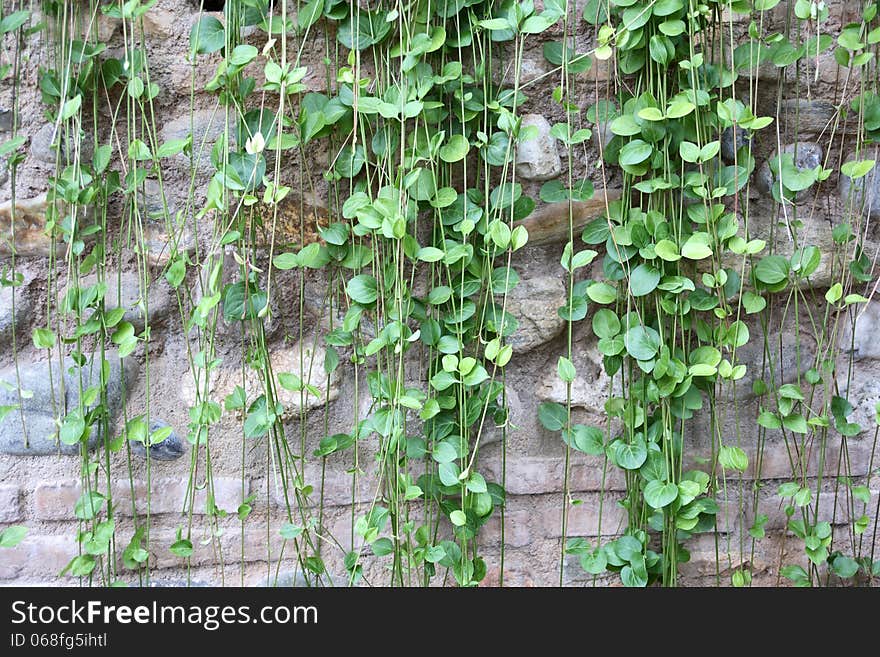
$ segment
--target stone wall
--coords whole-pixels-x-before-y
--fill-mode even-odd
[[[190,28],[198,18],[198,2],[159,0],[143,18],[152,79],[160,88],[154,108],[162,142],[192,135],[207,145],[196,160],[192,182],[189,159],[182,155],[163,160],[163,185],[147,179],[143,195],[147,272],[145,277],[130,243],[123,243],[106,276],[113,283],[106,296],[125,308],[125,317],[141,331],[149,315],[150,341],[122,366],[111,367],[108,392],[117,433],[127,418],[149,411],[153,428],[169,425],[173,433],[153,452],[149,475],[142,450],[132,452],[130,481],[124,450],[113,457],[119,535],[130,535],[133,510],[145,514],[150,499],[153,578],[166,584],[184,581],[181,559],[167,550],[184,518],[192,449],[187,441],[188,408],[196,400],[177,298],[163,276],[169,236],[164,222],[150,217],[164,214],[162,188],[170,217],[188,218],[190,182],[196,199],[203,200],[210,173],[210,147],[224,128],[223,110],[203,88],[220,58],[203,56],[194,69],[187,61]],[[24,275],[24,285],[0,290],[0,378],[14,384],[17,370],[23,388],[33,393],[0,422],[0,525],[25,524],[30,533],[18,547],[0,552],[0,584],[52,583],[77,550],[74,506],[80,495],[80,457],[54,439],[59,409],[77,404],[81,381],[31,343],[31,329],[46,325],[69,275],[62,266],[49,281],[49,242],[39,231],[45,219],[47,180],[57,167],[53,140],[65,148],[65,138],[44,118],[37,73],[50,59],[49,35],[43,31],[27,37],[18,88],[19,133],[27,137],[26,155],[15,180],[17,270]],[[565,401],[565,389],[556,376],[556,360],[566,347],[565,323],[556,312],[567,296],[559,261],[562,245],[552,236],[517,253],[513,263],[523,280],[508,299],[508,309],[521,321],[506,379],[511,413],[506,455],[505,584],[550,585],[558,582],[565,445],[539,424],[536,408],[543,401]],[[719,531],[690,541],[691,562],[683,566],[685,584],[714,583],[718,553],[723,582],[740,565],[749,566],[757,583],[777,583],[779,564],[802,561],[802,548],[787,538],[776,484],[791,477],[790,455],[777,435],[768,434],[761,471],[755,480],[758,408],[747,392],[762,366],[763,350],[758,337],[739,356],[751,369],[735,403],[722,397],[719,413],[726,427],[739,432],[752,466],[743,480],[729,479],[720,500]],[[282,542],[277,529],[285,519],[279,483],[268,476],[266,447],[243,442],[240,419],[227,413],[211,434],[215,504],[231,513],[221,522],[223,551],[194,540],[192,581],[217,584],[265,585]],[[319,273],[306,275],[303,310],[299,311],[298,277],[280,273],[267,336],[280,369],[295,372],[325,393],[287,421],[290,436],[303,436],[309,454],[324,435],[347,430],[356,411],[363,418],[370,401],[356,398],[353,370],[343,365],[329,379],[323,372],[322,339],[330,322],[322,298],[327,283]],[[800,156],[836,164],[849,157],[856,126],[840,117],[856,86],[829,51],[794,68],[762,67],[741,92],[754,94],[759,113],[781,118],[774,141],[752,145],[759,164],[777,149],[801,141]],[[542,182],[561,175],[567,164],[548,126],[565,118],[559,106],[546,101],[556,83],[537,39],[527,47],[520,75],[528,100],[521,110],[540,136],[519,146],[517,172],[525,192],[537,199]],[[860,317],[854,333],[855,365],[847,393],[866,432],[846,441],[851,474],[868,484],[875,501],[880,478],[869,474],[874,436],[874,406],[880,399],[880,347],[875,345],[880,307],[873,301]],[[625,487],[619,470],[603,470],[601,459],[575,453],[571,462],[571,498],[569,536],[612,536],[626,525],[625,512],[615,504]],[[308,462],[305,480],[323,490],[325,525],[334,536],[349,540],[353,499],[359,513],[375,494],[374,439],[366,439],[360,448],[365,460],[357,491],[351,491],[350,455]],[[571,391],[576,421],[601,422],[609,387],[588,321],[574,326],[575,363],[579,376]],[[831,263],[831,226],[841,215],[849,184],[836,173],[796,205],[802,240],[822,247]],[[332,154],[317,149],[283,162],[290,186],[311,191],[291,202],[290,213],[296,219],[300,200],[323,217],[327,186],[321,175]],[[776,253],[792,247],[773,227],[788,220],[768,192],[769,172],[759,165],[748,195],[751,235],[774,239]],[[212,382],[214,398],[222,400],[239,382],[256,380],[246,361],[238,325],[219,326],[217,350],[223,361]],[[768,532],[745,565],[739,562],[738,549],[751,521],[737,518],[741,490],[750,496],[753,485],[762,487]],[[803,334],[796,360],[793,326],[770,326],[770,343],[782,349],[777,375],[787,382],[811,365],[811,336]],[[620,172],[597,169],[600,129],[573,162],[574,176],[592,178],[598,198],[619,193]],[[594,61],[594,67],[577,78],[576,95],[583,108],[606,94],[613,69],[608,62]],[[305,84],[310,91],[328,91],[320,30],[304,46]],[[489,568],[486,584],[499,582],[501,523],[497,515],[481,530],[480,539]],[[9,264],[11,178],[0,169],[0,266]],[[481,467],[501,480],[501,431],[489,428],[480,453]],[[0,81],[0,144],[11,136],[13,84],[9,78]],[[839,437],[820,473],[813,453],[795,456],[830,484],[838,471]],[[123,38],[118,21],[99,14],[94,29],[118,53]],[[707,419],[688,438],[691,458],[709,452]],[[185,220],[176,236],[185,245],[206,247],[206,237]],[[565,582],[579,586],[592,580],[570,556],[564,572]],[[106,102],[95,120],[100,141],[106,141],[114,115]],[[829,494],[819,514],[840,525],[848,520]],[[850,21],[848,3],[831,1],[832,25]],[[242,531],[234,511],[250,495],[254,510]],[[195,504],[194,537],[203,539],[210,531],[197,512],[206,506],[201,498]],[[332,573],[343,573],[340,550],[328,548],[323,555]],[[811,294],[820,295],[831,280],[830,267],[815,275]],[[366,556],[366,572],[379,583],[386,577],[383,566]],[[595,45],[593,30],[581,29],[577,47],[583,52]],[[0,406],[20,403],[16,389],[0,389]],[[864,240],[869,258],[875,257],[877,238],[870,226]],[[266,34],[251,29],[246,41],[262,49]],[[6,37],[0,63],[9,60],[14,44]],[[497,77],[510,79],[510,68],[502,59]],[[99,380],[96,372],[87,375],[82,390]],[[301,356],[318,366],[303,371]],[[742,34],[748,21],[737,21],[736,30]],[[771,17],[782,25],[783,14],[776,10]],[[752,322],[752,336],[761,336],[761,328]],[[601,266],[583,277],[600,277]],[[827,138],[839,118],[834,141]],[[227,271],[236,268],[229,252]],[[285,555],[283,573],[293,562]]]

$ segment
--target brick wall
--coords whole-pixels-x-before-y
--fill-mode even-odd
[[[78,386],[57,360],[50,363],[30,342],[31,329],[47,322],[48,244],[39,234],[19,229],[17,268],[25,277],[14,298],[6,287],[0,297],[0,381],[16,381],[12,334],[15,329],[18,374],[32,395],[0,423],[0,526],[25,523],[30,533],[18,547],[0,551],[0,584],[51,583],[77,552],[74,507],[81,494],[81,458],[57,446],[53,437],[60,408],[78,403]],[[562,246],[559,242],[527,247],[513,259],[523,281],[510,296],[508,308],[521,322],[507,376],[511,417],[506,456],[505,584],[550,585],[558,581],[564,465],[563,443],[539,424],[536,411],[539,402],[564,400],[565,392],[555,374],[557,356],[563,352],[565,322],[555,313],[567,294],[558,264]],[[167,258],[165,225],[147,219],[145,229],[150,267],[145,282],[137,275],[136,256],[127,249],[106,274],[116,287],[108,294],[126,309],[126,319],[142,329],[149,314],[150,345],[111,371],[108,394],[117,433],[128,418],[148,411],[153,422],[174,429],[150,463],[150,561],[156,582],[185,584],[182,560],[168,551],[178,527],[185,526],[191,447],[186,440],[187,412],[195,397],[176,298],[161,274]],[[717,556],[723,583],[741,565],[749,566],[757,583],[776,584],[780,563],[803,562],[802,549],[787,534],[775,485],[791,477],[792,457],[778,435],[768,434],[760,473],[754,472],[759,438],[754,420],[759,409],[748,392],[762,365],[761,346],[757,338],[739,356],[750,367],[735,402],[722,391],[718,408],[726,430],[738,431],[751,464],[743,483],[731,478],[720,494],[719,531],[690,541],[691,561],[682,567],[684,584],[714,584]],[[274,578],[276,561],[281,558],[281,584],[296,585],[289,552],[282,555],[278,526],[286,520],[280,483],[268,474],[266,445],[246,444],[243,456],[240,419],[229,413],[211,431],[215,503],[231,514],[212,528],[204,516],[206,493],[199,490],[195,506],[191,582],[261,585]],[[318,364],[312,373],[297,372],[328,394],[286,421],[290,437],[304,435],[309,454],[324,434],[347,430],[356,410],[354,370],[344,365],[328,380],[320,367],[324,355],[310,346],[328,330],[321,274],[309,273],[306,283],[304,313],[299,314],[294,277],[280,274],[275,317],[267,328],[274,358],[291,370],[304,352]],[[153,80],[160,87],[156,108],[162,141],[194,135],[214,141],[223,128],[215,98],[201,89],[213,73],[218,57],[202,57],[194,71],[186,61],[190,28],[197,18],[196,3],[160,0],[143,18]],[[826,138],[826,127],[853,94],[841,81],[850,73],[836,63],[829,50],[817,59],[807,58],[799,68],[758,70],[756,104],[772,116],[782,81],[779,143],[810,142],[833,163],[852,153],[853,124],[842,125],[833,143]],[[52,126],[45,121],[38,93],[38,67],[48,63],[48,39],[43,31],[26,38],[27,62],[20,79],[20,133],[29,137],[27,155],[15,181],[20,221],[44,219],[46,180],[53,173]],[[866,431],[847,440],[845,453],[853,476],[868,484],[874,501],[880,492],[880,477],[870,475],[874,438],[874,406],[880,399],[880,348],[876,347],[880,302],[872,302],[856,324],[853,381],[846,393]],[[528,44],[521,72],[528,100],[521,110],[540,131],[536,143],[520,146],[518,172],[526,192],[536,198],[543,179],[562,174],[561,149],[549,133],[549,125],[564,119],[561,108],[546,101],[555,83],[539,39]],[[570,507],[569,536],[612,537],[626,525],[625,513],[616,503],[625,488],[621,472],[596,458],[575,454],[570,465],[571,497],[581,503]],[[353,512],[362,512],[375,493],[374,442],[366,440],[360,448],[365,470],[353,495],[350,455],[308,462],[304,478],[324,494],[324,528],[348,547]],[[610,387],[587,322],[574,326],[575,364],[580,377],[572,387],[575,420],[599,423]],[[111,484],[120,538],[132,535],[132,513],[146,514],[148,474],[144,454],[134,451],[130,465],[122,453],[114,455]],[[802,238],[831,254],[830,223],[843,212],[836,174],[799,205]],[[224,324],[218,328],[218,349],[223,361],[212,384],[214,398],[220,400],[242,381],[242,346],[238,327]],[[164,162],[163,177],[170,213],[188,212],[189,162],[182,154]],[[757,179],[749,190],[752,236],[767,236],[783,215]],[[738,555],[753,513],[748,504],[739,517],[742,490],[750,501],[752,486],[762,486],[760,513],[768,514],[767,533],[742,565]],[[285,163],[295,189],[303,172],[313,171],[314,204],[328,188],[320,175],[332,154],[316,149]],[[608,62],[595,61],[591,70],[578,76],[575,94],[584,108],[603,95],[613,71]],[[782,350],[777,380],[792,381],[798,374],[793,326],[775,324],[769,339]],[[815,479],[834,480],[843,446],[835,436],[820,469],[815,448],[793,458]],[[501,520],[496,514],[479,536],[488,566],[487,585],[499,583]],[[308,89],[326,93],[321,32],[304,49]],[[501,480],[501,432],[488,428],[480,455],[481,469]],[[687,440],[689,460],[709,455],[707,417],[698,417]],[[596,136],[574,164],[574,175],[592,177],[601,193]],[[12,83],[0,80],[0,144],[9,137]],[[843,502],[830,493],[822,501],[819,514],[840,528],[847,520]],[[101,15],[96,24],[101,38],[118,50],[122,37],[117,20]],[[11,180],[0,175],[0,227],[9,235]],[[195,198],[203,200],[211,169],[208,148],[196,165]],[[345,583],[341,550],[329,544],[323,555],[336,582]],[[592,583],[573,557],[565,558],[564,581],[574,586]],[[147,180],[143,198],[147,211],[161,209],[157,181]],[[384,565],[367,555],[364,570],[375,583],[388,578]],[[834,0],[829,30],[851,19],[847,4]],[[253,511],[243,530],[234,514],[242,500],[253,494]],[[577,47],[583,52],[594,45],[594,32],[581,23]],[[753,146],[760,165],[778,146],[769,141]],[[823,267],[812,280],[818,291],[831,282],[831,270]],[[105,138],[111,117],[106,107],[97,118],[100,139]],[[806,334],[801,341],[803,372],[814,348]],[[610,170],[604,182],[610,193],[620,187],[619,173]],[[246,40],[261,49],[266,35],[249,29]],[[17,394],[0,391],[0,405],[18,402]],[[873,258],[877,237],[868,233],[865,248]],[[193,245],[206,236],[184,232],[182,238]],[[0,265],[9,262],[9,246],[0,245]],[[792,252],[787,240],[776,241],[776,252]],[[782,3],[768,20],[783,24]],[[498,79],[511,79],[509,67],[499,65]],[[120,570],[120,578],[136,583],[135,576]],[[362,387],[359,417],[367,411]],[[190,76],[196,84],[191,112]],[[58,292],[64,289],[64,272],[59,272]],[[752,337],[760,336],[760,328],[752,322]],[[749,23],[736,19],[739,34]]]

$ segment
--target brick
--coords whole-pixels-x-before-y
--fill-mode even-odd
[[[7,580],[14,579],[18,580],[35,579],[42,581],[47,579],[54,580],[61,571],[77,553],[74,536],[28,535],[20,544],[13,548],[5,548],[0,563],[0,580]]]
[[[323,484],[321,462],[314,459],[306,463],[304,477],[306,484],[313,486],[314,490],[309,499],[309,503],[317,506],[322,500],[325,507],[349,506],[353,500],[352,491],[353,479],[352,474],[346,471],[348,464],[329,461],[323,475]],[[374,471],[363,471],[358,474],[357,492],[353,499],[357,504],[373,501],[379,484]],[[286,507],[286,501],[283,487],[280,481],[273,478],[260,482],[269,486],[269,498],[273,506]],[[288,496],[292,509],[297,503],[293,490],[288,487]],[[265,490],[262,490],[262,498],[265,499]],[[368,459],[362,460],[368,463]]]
[[[17,485],[0,485],[0,523],[10,523],[18,521],[21,517],[20,496],[20,491]]]
[[[804,471],[808,477],[816,477],[819,472],[819,452],[818,443],[806,449],[808,453],[802,458],[796,461],[793,469],[785,444],[776,432],[769,432],[763,451],[760,474],[760,479],[779,479],[788,480],[792,478],[792,472]],[[852,476],[859,477],[867,475],[871,456],[872,439],[849,438],[847,444]],[[692,469],[707,470],[707,461],[711,455],[709,446],[704,444],[694,445],[692,440],[685,440],[689,443],[685,451],[685,470]],[[837,476],[837,456],[840,452],[841,444],[839,436],[829,436],[826,443],[824,476]],[[745,474],[746,479],[754,479],[758,453],[756,445],[744,443],[741,446],[749,458],[749,467]]]
[[[210,534],[204,529],[194,529],[192,535],[193,553],[188,562],[193,566],[203,566],[224,564],[237,571],[237,563],[242,561],[247,562],[266,561],[268,556],[274,560],[279,556],[282,542],[278,529],[280,525],[274,524],[268,533],[266,528],[247,528],[244,533],[244,556],[242,560],[242,535],[238,527],[228,528],[215,540],[210,540]],[[170,552],[170,546],[177,540],[175,532],[153,532],[150,543],[151,558],[150,562],[152,567],[158,569],[181,568],[187,563],[184,559]],[[293,551],[292,545],[288,545],[287,550]]]
[[[504,524],[505,534],[504,538],[506,546],[515,547],[523,547],[531,544],[530,521],[530,514],[525,510],[509,511],[505,514]],[[501,533],[501,512],[495,511],[480,531],[480,544],[499,544]]]
[[[854,513],[849,509],[847,492],[842,486],[835,496],[833,489],[823,490],[819,498],[819,503],[817,521],[828,522],[834,525],[844,525],[866,513],[872,520],[869,530],[873,527],[873,516],[871,503],[866,510],[862,502],[854,500]],[[739,515],[738,492],[734,489],[729,489],[729,500],[722,499],[723,492],[719,492],[717,499],[720,507],[718,519],[719,530],[733,532],[741,528],[745,533],[754,523],[753,500],[750,493],[746,493],[747,499],[744,503],[742,520]],[[789,520],[784,511],[785,502],[778,495],[774,484],[760,493],[757,512],[768,517],[765,530],[777,530],[786,528]],[[809,486],[813,491],[810,515],[812,521],[816,501],[815,482],[810,482]],[[871,491],[872,500],[876,501],[878,493],[876,489]],[[796,512],[793,518],[799,518],[800,514]]]
[[[561,454],[559,457],[508,457],[506,472],[506,484],[508,495],[526,495],[561,492],[563,486],[565,463]],[[573,453],[570,470],[570,489],[585,491],[602,489],[602,459],[598,457],[581,456]],[[606,472],[604,486],[605,490],[621,490],[625,488],[624,476],[621,470],[609,464]],[[501,468],[499,462],[489,462],[482,465],[494,481],[501,482]]]
[[[83,490],[76,479],[57,482],[47,481],[39,483],[35,489],[34,502],[36,517],[42,520],[73,520],[73,509]],[[182,479],[153,478],[150,498],[150,513],[154,515],[182,512],[187,501],[187,481]],[[223,509],[234,513],[241,501],[241,482],[238,478],[213,477],[215,504]],[[122,516],[132,516],[132,494],[131,485],[127,479],[113,480],[111,488],[116,512]],[[147,486],[144,480],[134,480],[134,490],[137,514],[147,513]],[[206,511],[207,490],[196,491],[194,513],[200,515]]]
[[[604,60],[597,59],[594,54],[590,54],[591,64],[589,69],[582,73],[578,74],[578,77],[588,82],[604,83],[611,79],[614,74],[614,69],[613,58]]]
[[[73,519],[73,512],[75,504],[81,493],[80,485],[73,480],[56,482],[50,481],[39,482],[34,492],[34,498],[35,514],[38,519],[50,520],[58,520]]]
[[[590,492],[584,493],[572,492],[572,498],[581,500],[581,504],[570,506],[567,525],[567,533],[568,537],[599,535],[599,494]],[[546,499],[536,506],[533,515],[541,530],[541,535],[546,538],[559,538],[562,534],[562,514],[561,503],[558,496]],[[616,503],[621,496],[609,493],[604,495],[601,529],[603,535],[617,534],[626,524],[626,512]]]

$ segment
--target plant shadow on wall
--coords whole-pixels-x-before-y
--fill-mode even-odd
[[[547,533],[557,561],[548,583],[869,585],[879,577],[876,390],[872,387],[877,195],[875,52],[880,33],[877,5],[767,0],[603,0],[370,2],[238,0],[214,3],[43,1],[38,9],[5,2],[0,17],[3,140],[2,304],[10,310],[0,406],[5,481],[14,455],[78,460],[75,496],[62,511],[41,510],[37,522],[72,520],[74,555],[60,573],[90,585],[161,584],[161,569],[238,584],[469,586],[505,583],[506,573],[543,568],[519,553],[510,569],[505,531],[526,519],[509,517],[516,436],[538,441],[541,426],[556,437],[558,528]],[[548,342],[561,393],[521,411],[512,400],[534,397],[521,370],[538,362],[528,349]],[[602,403],[584,413],[585,359],[601,361]],[[40,538],[10,523],[0,541],[20,554]],[[174,416],[160,381],[171,377],[188,407]],[[557,287],[560,306],[545,317],[533,316],[548,300],[529,297]],[[597,494],[581,501],[583,467],[595,472]],[[190,109],[173,122],[159,120],[176,104]]]

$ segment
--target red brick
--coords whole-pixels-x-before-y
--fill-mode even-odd
[[[70,520],[74,518],[73,509],[81,494],[81,485],[76,479],[57,482],[44,481],[38,484],[35,490],[34,499],[36,517],[42,520]],[[152,515],[182,512],[187,501],[187,481],[182,479],[153,478],[151,488],[150,511]],[[216,506],[231,512],[236,511],[241,499],[241,482],[238,478],[214,477],[213,481]],[[132,487],[127,479],[114,480],[111,490],[116,511],[121,516],[132,516]],[[147,514],[146,481],[134,480],[134,491],[137,514]],[[194,514],[204,514],[206,509],[207,490],[196,491]]]

